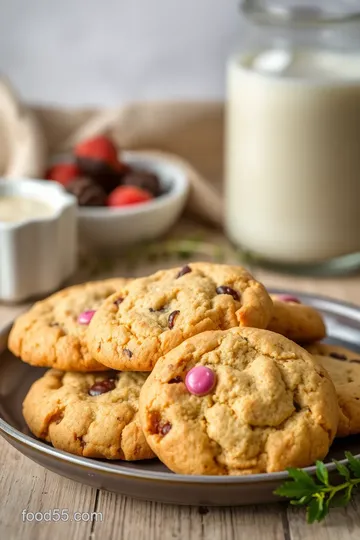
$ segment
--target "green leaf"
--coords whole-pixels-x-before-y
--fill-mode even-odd
[[[321,521],[328,515],[329,511],[329,501],[327,500],[322,499],[320,504],[320,502],[319,501],[319,506],[320,510],[317,517],[317,521]]]
[[[316,475],[319,481],[323,483],[324,485],[328,486],[329,484],[329,478],[328,471],[326,467],[322,461],[316,461]]]
[[[316,498],[313,498],[309,504],[307,508],[307,521],[310,525],[311,524],[318,520],[319,516],[323,515],[322,514],[323,508],[323,501]]]
[[[274,491],[274,494],[285,497],[290,498],[294,498],[301,499],[304,495],[304,490],[307,491],[306,495],[311,494],[306,486],[294,481],[286,482]]]
[[[307,520],[310,524],[316,521],[322,521],[328,513],[330,507],[345,507],[350,501],[352,496],[353,490],[360,486],[360,459],[355,458],[350,452],[344,452],[349,463],[348,466],[333,460],[337,470],[345,480],[341,485],[334,486],[330,483],[328,471],[323,462],[319,461],[316,462],[316,476],[320,483],[306,472],[302,469],[294,468],[288,468],[288,473],[291,480],[286,482],[277,489],[274,493],[291,499],[290,503],[295,506],[307,506]]]
[[[345,478],[348,482],[350,479],[350,472],[346,466],[340,463],[336,460],[333,460],[333,461],[336,466],[337,470],[341,476]]]
[[[316,484],[311,476],[303,470],[294,468],[287,468],[289,475],[293,480],[286,482],[279,487],[274,493],[281,496],[292,498],[300,499],[305,496],[310,496],[315,493],[321,490],[321,486]]]
[[[343,491],[337,493],[331,498],[330,505],[332,507],[345,507],[350,502],[352,494],[352,490],[354,486],[353,484],[349,484]]]
[[[317,491],[320,487],[308,473],[302,469],[294,468],[288,468],[287,470],[289,474],[289,476],[295,480],[299,483],[303,484],[305,486],[313,488]]]
[[[298,500],[294,500],[290,501],[290,504],[296,506],[300,506],[307,505],[310,501],[312,499],[312,495],[305,495]]]
[[[345,452],[345,455],[349,462],[349,466],[353,473],[356,478],[360,478],[360,461],[354,457],[351,453],[352,452]]]

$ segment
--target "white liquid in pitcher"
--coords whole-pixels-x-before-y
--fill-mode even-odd
[[[360,56],[322,51],[301,51],[295,52],[273,50],[250,56],[238,57],[230,62],[228,74],[227,133],[226,158],[226,226],[231,239],[264,258],[283,263],[313,263],[360,251]]]
[[[31,198],[19,196],[0,196],[0,222],[15,222],[32,219],[45,218],[49,217],[54,214],[54,209],[49,205],[39,200]]]

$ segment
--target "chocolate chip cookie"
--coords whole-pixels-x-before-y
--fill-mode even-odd
[[[180,268],[160,271],[153,275],[135,280],[119,289],[117,293],[108,298],[94,316],[89,326],[87,336],[89,348],[94,358],[99,362],[109,367],[120,370],[150,371],[159,357],[174,348],[187,338],[208,330],[225,329],[238,326],[251,326],[263,328],[269,323],[272,312],[272,302],[264,287],[259,283],[242,267],[203,263],[193,263]]]
[[[53,367],[68,371],[97,371],[106,369],[90,355],[85,338],[86,330],[95,309],[110,295],[127,283],[126,279],[119,278],[96,282],[91,282],[67,288],[37,303],[26,313],[22,315],[16,320],[9,337],[8,348],[17,356],[27,363],[37,366]]]
[[[323,339],[326,335],[326,330],[324,322],[320,313],[311,306],[303,304],[296,297],[288,295],[271,295],[273,302],[273,315],[268,327],[269,330],[281,334],[290,339],[298,343],[309,343]]]
[[[281,471],[290,466],[303,467],[325,457],[337,431],[339,412],[335,389],[326,371],[302,348],[279,334],[251,328],[234,328],[226,331],[211,331],[192,337],[160,359],[141,390],[140,397],[140,421],[149,445],[162,461],[174,472],[188,474],[233,475]]]
[[[95,458],[134,460],[149,459],[155,457],[147,443],[138,420],[138,401],[140,390],[146,379],[147,374],[137,373],[65,373],[59,370],[51,369],[33,384],[23,403],[23,414],[27,424],[34,435],[49,442],[56,448],[78,455]]]
[[[360,363],[360,354],[338,345],[329,344],[325,343],[314,343],[305,347],[311,354],[319,356],[331,357],[331,358],[343,361],[353,362],[356,363]]]
[[[337,432],[337,437],[345,437],[349,435],[360,433],[360,355],[343,347],[324,344],[315,344],[307,348],[327,371],[334,383],[337,394],[340,411],[340,415],[339,424]]]

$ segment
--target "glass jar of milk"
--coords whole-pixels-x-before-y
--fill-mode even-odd
[[[260,260],[296,270],[328,271],[349,269],[360,265],[360,0],[323,0],[303,2],[299,0],[243,1],[242,49],[229,60],[227,80],[226,161],[226,227],[230,239]]]

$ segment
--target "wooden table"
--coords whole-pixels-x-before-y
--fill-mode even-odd
[[[295,509],[283,504],[234,508],[214,508],[182,507],[139,501],[79,484],[56,475],[33,463],[0,438],[0,538],[4,540],[61,540],[65,539],[84,540],[100,539],[139,540],[199,540],[203,539],[220,540],[309,540],[360,540],[360,496],[347,509],[334,509],[324,524],[306,525],[304,511]],[[328,279],[296,278],[253,269],[253,273],[269,286],[319,293],[360,304],[360,277],[334,278]],[[102,512],[102,521],[49,523],[23,522],[22,510],[26,509],[30,512],[43,512],[54,508],[87,513]],[[24,307],[0,307],[0,326],[13,319]]]

